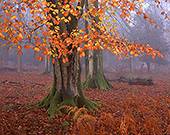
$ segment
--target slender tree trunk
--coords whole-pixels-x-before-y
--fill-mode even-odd
[[[17,72],[20,72],[18,73],[22,72],[22,55],[17,55]]]
[[[52,71],[52,58],[50,57],[48,64],[48,72],[51,73]]]
[[[45,68],[44,73],[46,74],[47,73],[51,73],[52,67],[52,58],[48,58],[48,56],[45,56],[45,61],[44,65],[45,63]]]
[[[48,69],[49,71],[48,66],[49,61],[47,56],[45,56],[45,61],[44,65],[45,63],[45,68],[44,73],[48,73]]]
[[[151,66],[150,62],[146,62],[147,66],[147,71],[150,72],[150,68]]]
[[[129,62],[130,73],[132,74],[133,72],[133,59],[134,58],[130,57]]]
[[[2,59],[2,63],[3,67],[7,67],[8,66],[9,56],[9,47],[4,47],[2,48],[3,50]]]
[[[93,72],[93,51],[89,51],[89,60],[88,58],[89,62],[89,69],[88,76],[91,76],[92,78]]]
[[[85,53],[85,77],[86,81],[89,75],[90,69],[90,64],[89,57],[91,52],[88,50],[86,50]],[[88,34],[89,33],[88,26],[89,25],[87,20],[85,20],[85,26],[86,34]],[[85,12],[88,12],[88,7],[89,9],[88,5],[89,7],[88,0],[86,0],[85,5]],[[88,42],[87,41],[87,43],[88,43]]]

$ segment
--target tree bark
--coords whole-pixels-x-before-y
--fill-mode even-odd
[[[45,61],[44,65],[45,63],[44,67],[45,65],[44,74],[51,73],[52,67],[52,59],[50,58],[47,57],[49,56],[45,56]]]
[[[63,64],[62,59],[57,60],[53,65],[53,85],[51,90],[47,97],[44,98],[39,104],[40,107],[45,107],[48,109],[48,113],[50,116],[54,116],[55,113],[60,111],[61,106],[66,105],[82,107],[84,106],[91,110],[91,109],[95,109],[97,106],[97,104],[90,100],[86,99],[83,93],[81,86],[80,73],[81,73],[80,62],[80,58],[78,54],[76,53],[69,58],[69,62],[68,63],[64,63]]]
[[[104,74],[103,67],[103,56],[102,51],[94,51],[93,54],[93,66],[92,75],[89,75],[86,81],[84,82],[83,87],[87,89],[87,88],[91,88],[98,89],[107,90],[112,88],[112,86],[107,80]]]
[[[73,50],[72,53],[67,55],[68,61],[67,63],[63,63],[63,59],[62,56],[56,60],[54,64],[53,65],[53,73],[54,79],[53,86],[50,93],[49,92],[48,96],[43,99],[39,104],[40,107],[44,107],[48,108],[48,112],[50,116],[54,116],[56,112],[60,111],[61,107],[61,106],[66,105],[76,106],[80,107],[84,106],[88,108],[89,109],[93,109],[97,107],[97,104],[85,98],[85,97],[82,91],[81,84],[80,75],[81,71],[80,64],[80,57],[78,51],[77,53],[77,48],[73,48],[73,47],[72,43],[67,47]],[[59,31],[61,35],[62,35],[64,31],[67,31],[68,37],[69,37],[72,32],[77,29],[78,25],[79,18],[70,14],[71,20],[67,25],[64,21],[61,21],[59,25],[60,31]],[[79,1],[77,6],[81,6],[83,10],[85,0],[80,0],[82,1]],[[49,13],[50,14],[55,17],[55,16],[51,10]],[[48,2],[56,3],[55,1],[49,0]],[[61,38],[64,42],[65,37],[61,36]],[[50,30],[54,30],[54,26],[52,26]],[[57,47],[56,49],[56,53],[58,53]],[[82,9],[80,15],[80,17],[82,13]]]

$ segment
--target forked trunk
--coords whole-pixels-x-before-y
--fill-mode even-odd
[[[55,62],[53,65],[53,70],[54,79],[53,86],[51,91],[47,97],[45,97],[43,101],[39,103],[40,107],[44,107],[48,108],[48,112],[50,116],[52,116],[58,111],[61,106],[66,105],[76,106],[80,107],[84,106],[88,108],[88,109],[92,109],[96,108],[96,104],[93,102],[85,98],[81,88],[80,73],[81,72],[80,67],[80,59],[78,55],[76,54],[69,57],[69,62],[67,63],[63,63],[61,59],[55,61]]]
[[[112,86],[107,80],[104,74],[103,67],[103,58],[102,51],[98,50],[99,51],[94,51],[92,57],[93,55],[92,63],[93,61],[92,68],[92,75],[89,74],[89,75],[86,81],[84,82],[83,87],[86,88],[94,88],[98,89],[107,90],[112,88]],[[90,63],[89,65],[91,65]]]

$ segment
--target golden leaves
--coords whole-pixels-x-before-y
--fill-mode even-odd
[[[126,56],[128,53],[134,56],[138,56],[142,53],[147,53],[154,56],[158,55],[158,52],[154,52],[154,50],[144,49],[140,50],[139,47],[132,43],[128,43],[129,47],[124,40],[119,37],[116,31],[116,25],[113,25],[117,22],[116,18],[111,20],[109,16],[106,16],[106,12],[113,9],[111,13],[112,16],[115,17],[118,10],[117,9],[121,12],[120,16],[124,19],[130,18],[131,11],[135,12],[139,15],[143,15],[145,19],[153,23],[149,17],[146,13],[144,14],[140,5],[138,6],[139,3],[143,2],[143,0],[136,0],[137,2],[132,1],[128,0],[118,0],[100,1],[101,6],[97,8],[92,4],[86,12],[84,12],[82,17],[80,16],[80,12],[82,9],[81,5],[76,7],[72,4],[77,0],[70,0],[69,3],[65,2],[63,3],[59,2],[54,4],[50,2],[34,0],[30,2],[25,0],[22,0],[21,9],[22,12],[18,13],[17,9],[9,4],[10,2],[5,4],[3,12],[6,17],[0,25],[3,29],[0,34],[0,38],[9,37],[10,41],[16,45],[25,40],[32,41],[35,46],[28,45],[22,46],[26,49],[33,49],[36,53],[46,55],[50,55],[54,58],[63,58],[63,63],[68,61],[68,56],[74,52],[74,50],[78,51],[78,52],[82,58],[85,54],[85,50],[90,50],[107,49],[116,55],[122,55]],[[79,31],[78,27],[77,20],[82,18],[90,24],[87,26],[88,32],[82,27]],[[31,14],[29,14],[28,24],[22,20],[27,19],[26,13],[27,15],[26,8]],[[4,17],[3,14],[0,18]],[[42,60],[40,57],[37,59]],[[140,9],[136,9],[137,6]],[[94,2],[94,0],[89,2]],[[71,28],[74,27],[74,29]]]
[[[5,37],[0,31],[0,38],[4,39]]]
[[[17,18],[16,16],[12,16],[11,19],[12,20],[13,20]]]
[[[32,49],[36,52],[39,52],[40,50],[40,48],[36,47],[35,47]]]

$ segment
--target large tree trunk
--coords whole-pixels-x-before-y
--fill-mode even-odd
[[[44,107],[48,108],[48,111],[49,115],[53,116],[56,112],[60,110],[61,106],[65,105],[69,105],[81,107],[84,106],[88,108],[88,109],[92,109],[96,108],[96,104],[93,102],[85,98],[81,88],[81,83],[80,72],[81,74],[80,65],[80,59],[78,51],[77,53],[77,48],[73,48],[73,47],[72,43],[67,47],[73,50],[72,54],[68,54],[67,57],[68,57],[68,61],[67,63],[63,63],[62,57],[56,61],[53,65],[54,72],[53,70],[54,77],[54,81],[52,89],[48,96],[41,102],[39,103],[40,107]],[[72,32],[77,29],[79,20],[76,16],[70,15],[71,17],[71,21],[67,24],[63,21],[59,24],[60,30],[60,34],[62,35],[64,31],[67,31],[68,37],[69,37]],[[82,10],[84,6],[84,0],[78,2],[79,7],[81,4]],[[50,1],[55,4],[58,2],[50,0],[48,2]],[[61,36],[61,38],[64,42],[65,37]],[[55,16],[52,12],[48,12],[53,16]],[[54,30],[54,27],[51,27],[51,30]],[[56,53],[58,53],[56,47]]]
[[[48,113],[50,116],[54,116],[55,113],[59,111],[60,111],[61,106],[66,105],[76,106],[80,107],[84,106],[88,108],[89,109],[95,109],[97,106],[97,104],[85,98],[81,88],[80,73],[81,72],[80,67],[80,59],[78,55],[77,54],[71,56],[68,63],[63,63],[61,59],[57,60],[53,65],[53,73],[54,79],[53,86],[50,92],[47,97],[44,98],[39,104],[40,107],[44,107],[48,108]]]

